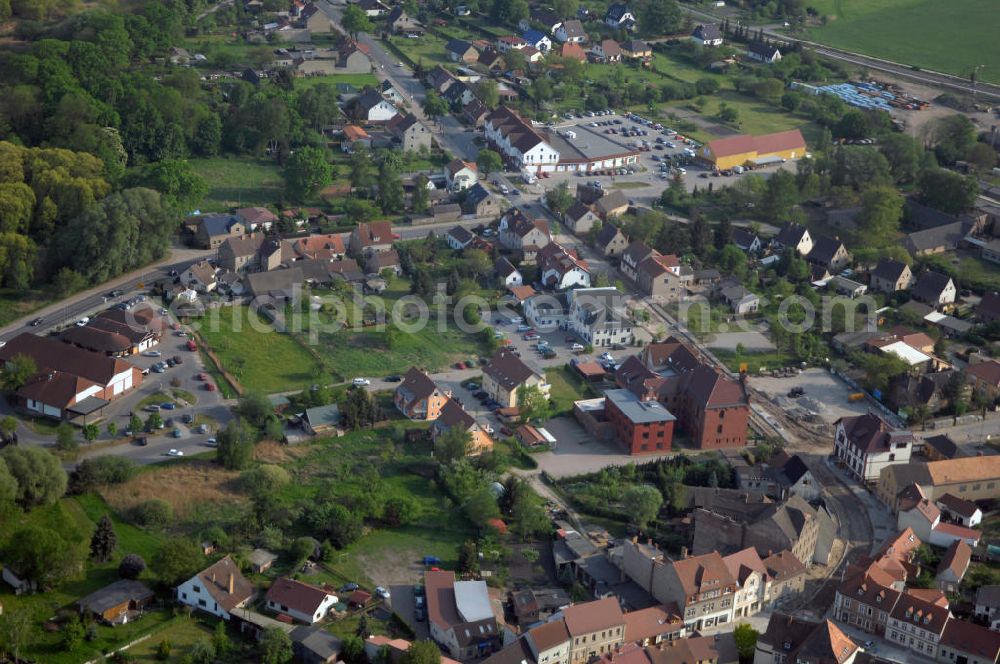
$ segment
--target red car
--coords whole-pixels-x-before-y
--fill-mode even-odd
[[[203,384],[206,391],[212,392],[216,390],[216,386],[213,383],[207,382]]]
[[[500,433],[504,436],[511,436],[513,432],[506,426],[502,426],[500,429]]]
[[[188,351],[195,351],[197,350],[197,346],[193,340],[189,340],[186,344],[186,347]]]
[[[465,362],[457,362],[453,365],[455,369],[463,369],[465,368],[464,363]]]

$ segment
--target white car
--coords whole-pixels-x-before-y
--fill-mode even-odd
[[[384,599],[390,599],[391,595],[390,591],[386,588],[380,586],[376,586],[374,590],[375,594]]]
[[[179,450],[172,448],[167,452],[167,456],[176,457],[180,457],[184,456],[184,452],[181,450]]]
[[[369,386],[372,382],[366,378],[359,378],[361,377],[353,379],[352,385],[358,387]]]
[[[211,447],[216,447],[218,446],[217,439],[213,437],[207,439],[205,445]]]
[[[143,353],[143,356],[148,357],[160,357],[162,352],[154,350],[150,350],[152,351],[147,351]]]
[[[600,359],[606,361],[611,362],[615,361],[614,360],[613,356],[608,352],[606,352],[600,355]]]
[[[75,322],[76,326],[81,327],[86,326],[89,322],[90,321],[89,317],[84,317]]]
[[[530,326],[524,324],[520,324],[517,328],[518,333],[519,332],[525,332],[531,330]]]
[[[581,351],[585,350],[585,347],[581,344],[577,343],[573,343],[571,347],[572,352],[573,351]]]

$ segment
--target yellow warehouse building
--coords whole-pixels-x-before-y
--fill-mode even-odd
[[[801,132],[797,129],[758,136],[740,135],[714,140],[703,146],[699,152],[700,158],[710,163],[718,170],[730,169],[736,166],[760,165],[804,157],[806,153],[806,144]]]

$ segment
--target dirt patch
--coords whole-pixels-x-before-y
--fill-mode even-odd
[[[374,583],[384,586],[388,586],[412,584],[419,579],[424,569],[421,562],[423,554],[416,549],[408,548],[401,549],[384,549],[368,554],[360,554],[356,556],[357,565]]]
[[[254,458],[259,461],[278,464],[285,463],[302,457],[308,454],[309,450],[303,447],[295,447],[271,441],[265,441],[256,445],[254,452]]]
[[[103,497],[117,512],[126,513],[141,503],[153,499],[163,499],[172,506],[175,517],[184,518],[202,504],[244,502],[247,498],[239,492],[237,479],[240,473],[233,471],[227,471],[212,463],[196,461],[192,463],[178,465],[140,474],[122,485],[104,488],[101,492]]]

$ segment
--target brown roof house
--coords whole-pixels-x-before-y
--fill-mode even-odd
[[[404,376],[403,380],[397,387],[394,394],[394,402],[398,410],[410,419],[427,421],[436,420],[441,414],[442,409],[451,396],[450,391],[440,389],[427,374],[415,367],[411,367]]]
[[[430,149],[432,141],[431,133],[424,124],[419,121],[413,114],[397,115],[388,122],[387,129],[404,152],[418,151],[423,148]]]
[[[511,208],[501,218],[499,226],[499,241],[504,248],[521,254],[525,262],[534,262],[537,252],[543,247],[549,244],[551,240],[548,224],[544,219],[529,219],[517,208]]]
[[[900,291],[907,290],[914,284],[915,280],[911,270],[907,264],[899,261],[884,258],[879,261],[877,268],[870,273],[870,286],[872,290],[890,294]]]
[[[322,588],[284,577],[275,580],[265,595],[267,609],[277,613],[286,615],[306,625],[311,625],[324,619],[339,599]]]
[[[235,610],[246,607],[255,594],[256,590],[252,583],[241,574],[238,566],[230,556],[226,556],[177,587],[177,598],[180,602],[228,621]]]
[[[957,592],[971,561],[972,549],[964,540],[958,539],[953,541],[946,551],[936,571],[935,582],[938,588],[945,593]]]
[[[456,427],[469,435],[469,445],[467,451],[468,455],[476,455],[492,450],[494,443],[487,430],[454,399],[448,398],[441,410],[440,415],[433,423],[431,427],[431,435],[434,440]]]
[[[375,252],[386,252],[391,250],[394,240],[391,224],[387,221],[377,221],[379,222],[359,223],[351,233],[349,241],[349,253],[356,258],[363,258]]]
[[[589,207],[579,201],[575,201],[563,214],[563,220],[567,227],[574,233],[580,235],[587,233],[600,221],[600,217]]]
[[[816,622],[776,611],[771,616],[765,633],[759,636],[753,661],[757,664],[784,664],[788,662],[799,662],[811,664],[848,664],[854,660],[861,649],[830,620]]]
[[[242,221],[245,228],[248,232],[254,232],[258,230],[270,230],[271,226],[278,220],[277,216],[272,212],[266,208],[257,206],[257,207],[240,208],[235,211],[235,215]]]
[[[424,578],[429,634],[448,656],[458,659],[467,659],[483,657],[500,648],[502,640],[485,581],[456,581],[452,571],[427,571]]]
[[[504,407],[516,407],[518,403],[518,391],[527,387],[538,387],[547,397],[550,387],[543,374],[529,366],[512,352],[502,349],[495,354],[483,368],[483,382],[482,389]]]

